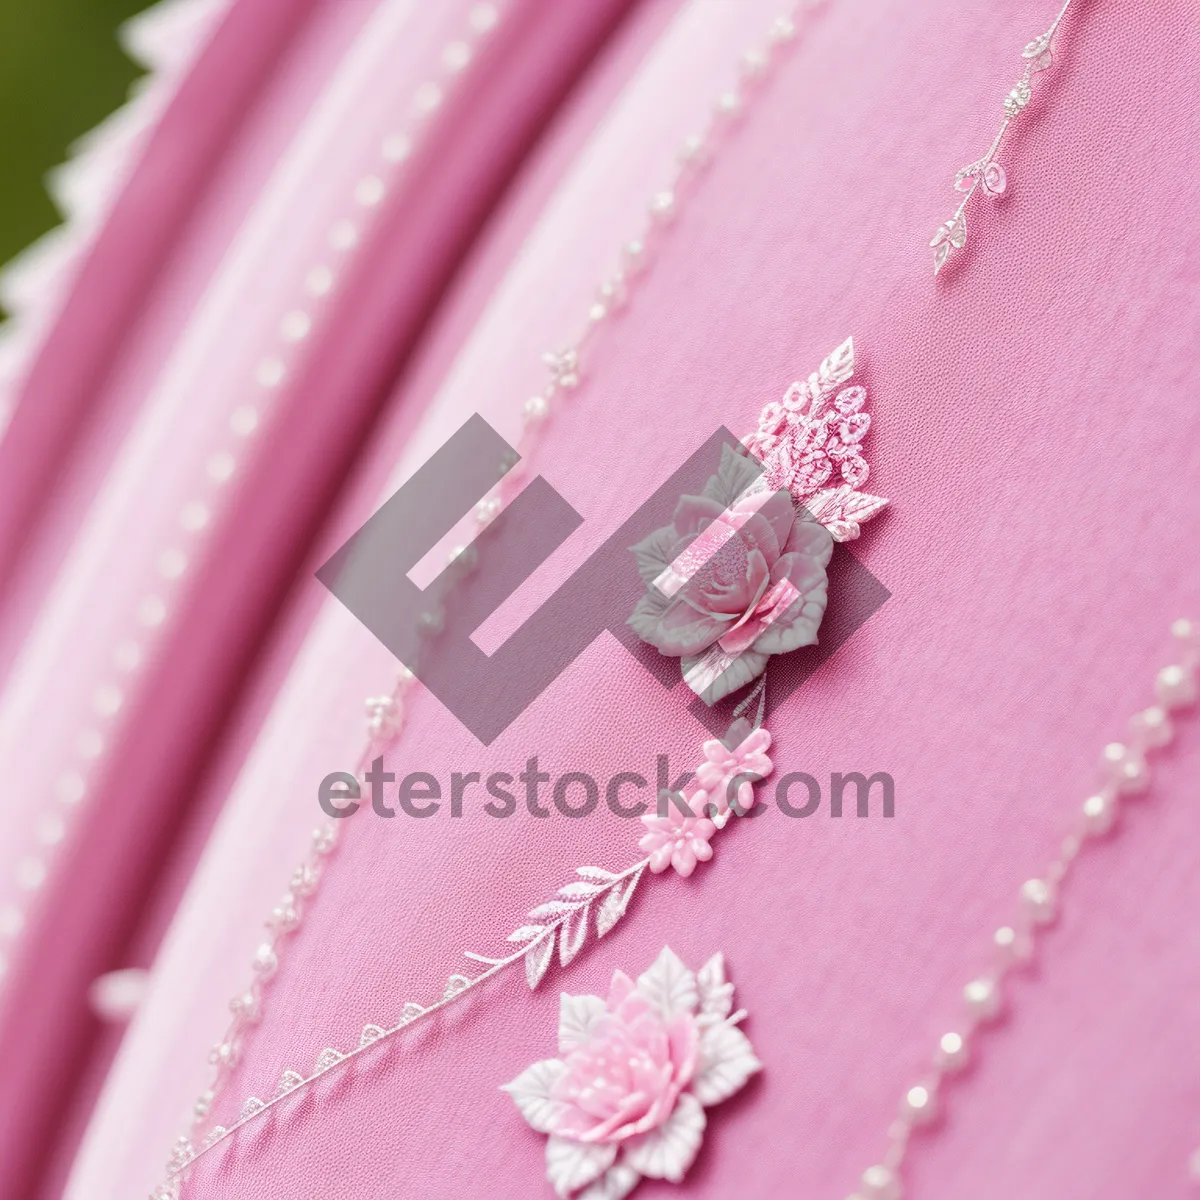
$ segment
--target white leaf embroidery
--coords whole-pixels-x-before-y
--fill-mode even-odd
[[[701,1037],[699,1065],[691,1089],[702,1104],[709,1106],[719,1103],[739,1091],[750,1077],[762,1069],[762,1065],[753,1052],[750,1042],[740,1030],[730,1024],[722,1023],[706,1029]]]
[[[614,1165],[598,1180],[577,1196],[576,1200],[624,1200],[636,1186],[642,1177],[637,1171],[626,1163],[620,1162]]]
[[[571,903],[559,900],[553,900],[542,904],[529,911],[528,917],[537,918],[555,916],[563,916],[575,911],[579,907],[578,903]]]
[[[597,915],[597,936],[602,937],[613,928],[626,912],[630,900],[643,874],[643,868],[634,873],[626,883],[616,885],[605,898]]]
[[[720,1018],[728,1016],[732,1009],[733,985],[726,981],[723,954],[718,951],[701,968],[697,974],[697,986],[702,1012]]]
[[[532,946],[525,956],[525,964],[527,981],[531,990],[536,989],[548,969],[553,953],[557,930],[553,930],[544,936],[542,941]]]
[[[826,401],[835,389],[851,377],[854,370],[854,355],[853,338],[849,337],[840,345],[823,361],[815,374],[809,381],[817,401],[814,405],[814,410]],[[812,415],[818,415],[816,411]]]
[[[888,501],[881,497],[859,492],[846,483],[838,487],[825,489],[812,496],[805,504],[805,509],[812,518],[826,527],[836,541],[848,541],[857,538],[861,531],[861,524],[875,516],[887,506]]]
[[[665,1123],[649,1133],[628,1141],[625,1150],[625,1162],[645,1176],[651,1178],[664,1178],[672,1182],[680,1182],[698,1152],[706,1124],[704,1109],[695,1096],[686,1092],[681,1094],[671,1115]]]
[[[534,1063],[509,1083],[502,1085],[501,1090],[509,1094],[530,1126],[539,1132],[549,1133],[566,1107],[562,1101],[552,1099],[550,1093],[554,1083],[567,1072],[566,1064],[557,1059],[549,1059]]]
[[[589,922],[590,906],[585,906],[567,918],[560,929],[559,938],[560,962],[565,968],[580,951],[585,941]]]
[[[1026,59],[1035,59],[1041,56],[1049,46],[1053,35],[1053,31],[1049,31],[1040,35],[1025,46],[1022,52],[1022,57]]]
[[[664,947],[651,967],[638,978],[637,987],[639,992],[669,1019],[677,1015],[694,1011],[698,1002],[696,976],[669,947]]]
[[[506,940],[510,942],[518,942],[530,940],[545,930],[546,926],[540,924],[524,925],[509,934]]]
[[[558,1046],[560,1053],[566,1054],[586,1041],[594,1024],[606,1011],[605,1003],[600,997],[592,995],[573,996],[562,992],[560,999],[560,1012],[558,1032]]]
[[[276,1094],[281,1095],[288,1093],[304,1082],[304,1077],[294,1070],[288,1068],[282,1074],[276,1090]]]
[[[604,885],[600,883],[580,881],[573,881],[559,889],[558,895],[566,899],[576,899],[590,897],[604,890]]]
[[[566,1197],[572,1192],[589,1184],[598,1178],[612,1165],[617,1153],[616,1145],[600,1144],[586,1144],[550,1135],[546,1149],[547,1176],[559,1197]]]
[[[598,867],[592,866],[581,866],[576,869],[576,873],[584,878],[604,882],[611,881],[617,877],[614,873]]]

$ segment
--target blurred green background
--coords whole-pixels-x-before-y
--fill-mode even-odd
[[[131,81],[140,73],[118,46],[115,33],[120,22],[148,5],[148,0],[0,0],[0,263],[5,262],[61,219],[42,187],[45,171],[64,160],[68,145],[124,102]]]

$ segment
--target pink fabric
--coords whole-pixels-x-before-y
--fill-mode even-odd
[[[4,502],[0,504],[0,579],[7,583],[36,519],[39,505],[44,505],[82,424],[86,422],[98,385],[110,370],[121,337],[137,315],[146,291],[154,284],[174,240],[179,237],[233,132],[314,0],[242,0],[230,12],[175,97],[74,286],[70,300],[22,389],[11,423],[0,446],[0,476]]]
[[[973,225],[972,244],[935,286],[924,232],[946,201],[946,182],[987,138],[1021,45],[1046,23],[1045,5],[833,0],[714,163],[627,311],[601,334],[583,386],[553,417],[535,465],[586,519],[582,528],[480,633],[493,647],[717,424],[749,429],[760,406],[852,332],[872,394],[871,477],[893,504],[853,546],[893,599],[770,720],[776,771],[886,770],[897,780],[896,818],[789,821],[776,811],[725,832],[719,854],[691,879],[649,878],[624,923],[532,996],[516,971],[393,1047],[329,1077],[196,1168],[189,1195],[215,1197],[542,1195],[543,1146],[495,1089],[552,1048],[558,989],[599,992],[616,967],[637,969],[667,940],[690,963],[724,949],[763,1074],[715,1114],[682,1195],[844,1195],[879,1153],[884,1132],[1026,878],[1043,865],[1092,780],[1097,753],[1148,695],[1169,619],[1197,607],[1200,469],[1197,432],[1200,178],[1180,170],[1200,134],[1194,79],[1200,34],[1186,2],[1073,8],[1054,81],[1005,152],[1012,185]],[[1082,865],[1035,976],[1013,987],[1016,1010],[954,1093],[952,1120],[914,1149],[911,1194],[991,1200],[1187,1195],[1184,1164],[1200,1129],[1200,1010],[1181,1001],[1200,987],[1200,878],[1194,852],[1200,737],[1194,723],[1118,836]],[[137,1194],[149,1186],[196,1090],[227,999],[245,986],[257,928],[303,852],[323,775],[352,766],[363,741],[359,706],[391,677],[395,664],[347,612],[326,602],[258,734],[179,912],[75,1169],[68,1196]],[[586,821],[489,818],[468,803],[463,817],[385,822],[360,811],[285,958],[218,1120],[330,1046],[354,1046],[364,1022],[394,1018],[404,1000],[429,1001],[469,947],[484,953],[583,862],[621,868],[630,860],[630,824],[599,811]],[[734,50],[765,29],[770,4],[694,2],[669,29],[640,28],[647,56],[597,128],[582,116],[560,136],[578,150],[448,370],[418,370],[390,399],[388,425],[361,469],[382,486],[339,512],[332,545],[475,410],[514,438],[521,398],[539,385],[538,354],[563,340],[685,135],[723,84]],[[603,637],[486,751],[426,695],[387,762],[398,773],[517,768],[534,752],[548,772],[650,770],[659,752],[683,769],[702,739],[680,686],[670,695]],[[442,320],[477,300],[469,276]],[[668,1185],[642,1184],[645,1200],[672,1194]]]
[[[187,814],[186,804],[229,702],[323,511],[348,470],[396,362],[406,354],[450,271],[558,98],[625,8],[626,0],[594,0],[564,8],[510,2],[493,36],[479,40],[461,86],[427,122],[415,161],[376,224],[357,265],[346,274],[271,412],[255,379],[255,366],[279,341],[280,316],[305,301],[304,274],[329,255],[329,229],[354,203],[355,190],[424,80],[438,73],[445,44],[471,29],[472,5],[339,3],[320,7],[242,130],[194,226],[176,247],[161,294],[126,342],[99,423],[85,443],[84,466],[64,483],[29,569],[24,605],[8,612],[10,644],[21,648],[0,703],[0,763],[17,777],[43,766],[43,813],[58,807],[57,780],[72,769],[88,772],[89,789],[36,897],[28,901],[17,881],[29,858],[44,859],[38,815],[24,815],[15,792],[5,802],[13,835],[0,845],[0,902],[24,906],[28,927],[12,956],[0,1013],[0,1053],[8,1065],[0,1091],[0,1178],[23,1190],[58,1132],[49,1123],[70,1089],[85,1110],[89,1088],[75,1086],[94,1027],[85,1007],[92,977],[154,947],[154,926],[135,936],[142,906],[179,824],[190,819],[201,836],[212,814]],[[130,636],[151,647],[140,669],[121,678],[120,715],[105,723],[102,756],[91,766],[79,749],[96,726],[95,697],[114,680],[113,650]],[[183,581],[167,591],[170,615],[161,638],[150,644],[138,616],[146,597],[164,593],[162,554],[183,542],[188,557]],[[199,497],[214,514],[204,542],[180,532],[180,513]],[[210,462],[231,444],[238,453],[235,482],[222,493],[211,488]],[[246,403],[257,405],[262,428],[240,445],[230,434],[232,416]],[[53,1041],[59,1051],[49,1064],[43,1050]]]

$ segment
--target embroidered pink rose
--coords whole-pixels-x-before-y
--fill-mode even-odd
[[[746,491],[757,475],[757,467],[730,451],[701,496],[683,496],[670,526],[659,529],[632,549],[649,589],[628,621],[638,635],[665,655],[680,658],[685,681],[710,705],[761,674],[770,656],[814,643],[827,601],[826,566],[834,548],[831,534],[818,522],[798,518],[788,491]]]
[[[622,1200],[643,1176],[680,1182],[696,1155],[706,1126],[705,1108],[734,1095],[761,1066],[745,1036],[735,1027],[745,1014],[731,1013],[733,988],[725,979],[723,956],[717,954],[695,974],[667,947],[636,983],[621,971],[614,972],[607,998],[562,994],[558,1038],[561,1058],[538,1061],[504,1087],[533,1129],[549,1135],[546,1153],[548,1178],[560,1198],[575,1194],[578,1200]]]
[[[708,799],[704,790],[698,790],[689,795],[684,792],[684,801],[697,816],[688,817],[666,791],[660,793],[660,808],[666,807],[666,815],[646,814],[641,819],[648,831],[640,840],[639,847],[649,854],[649,866],[652,872],[659,873],[671,866],[683,877],[690,876],[698,863],[710,860],[713,853],[710,841],[717,828],[713,821],[703,816]]]

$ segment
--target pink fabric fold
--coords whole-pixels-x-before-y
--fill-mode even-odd
[[[494,647],[715,427],[751,428],[757,411],[852,332],[872,398],[871,474],[892,504],[852,547],[893,596],[769,718],[775,776],[887,771],[896,783],[896,817],[789,819],[766,792],[701,871],[648,877],[624,923],[531,995],[518,969],[420,1030],[329,1076],[196,1166],[189,1197],[526,1196],[546,1194],[543,1138],[527,1130],[498,1085],[553,1053],[559,990],[595,992],[669,943],[690,963],[724,949],[764,1072],[716,1115],[683,1187],[643,1182],[640,1198],[851,1194],[938,1037],[957,1020],[960,988],[986,961],[990,931],[1010,918],[1021,883],[1046,862],[1093,781],[1098,752],[1149,697],[1169,621],[1198,604],[1200,349],[1199,179],[1173,171],[1200,135],[1194,76],[1200,41],[1187,3],[1078,7],[1042,104],[1006,145],[1004,200],[978,214],[969,246],[934,284],[926,246],[958,166],[985,145],[1022,44],[1046,23],[1045,5],[833,0],[750,108],[688,201],[627,308],[595,340],[580,389],[552,415],[532,463],[585,518],[580,530],[477,635]],[[417,319],[394,277],[408,262],[441,194],[431,176],[346,296],[296,393],[296,427],[271,433],[275,483],[264,467],[236,497],[250,524],[214,543],[234,569],[204,575],[148,688],[104,797],[127,803],[91,813],[85,841],[115,861],[141,829],[129,822],[205,756],[183,717],[226,701],[236,669],[227,638],[268,609],[241,581],[268,551],[266,520],[286,519],[279,475],[352,450],[304,407],[381,397],[381,420],[321,538],[335,546],[474,411],[515,441],[523,399],[543,383],[540,353],[563,344],[677,153],[773,14],[773,4],[691,2],[673,19],[640,12],[611,64],[596,74],[470,257],[412,368],[389,389],[388,353]],[[914,1143],[909,1192],[930,1199],[1187,1198],[1186,1161],[1198,1138],[1200,1011],[1179,1001],[1200,989],[1200,874],[1194,868],[1197,729],[1184,722],[1150,798],[1130,805],[1121,831],[1081,866],[1036,971],[1011,987],[1012,1011],[952,1093],[951,1119]],[[362,699],[386,689],[396,665],[353,618],[302,576],[294,613],[251,700],[234,713],[204,804],[221,813],[165,936],[146,1000],[123,1043],[73,1170],[68,1197],[139,1194],[150,1187],[204,1077],[203,1060],[248,976],[263,919],[306,849],[321,778],[352,766],[364,742]],[[354,1047],[364,1027],[438,994],[464,948],[494,954],[525,914],[588,862],[621,869],[636,857],[640,822],[514,816],[379,820],[366,807],[354,818],[282,963],[215,1119],[229,1124],[247,1096],[271,1096],[284,1069],[308,1070],[326,1047]],[[548,772],[652,770],[660,753],[681,771],[704,739],[682,684],[670,693],[609,638],[600,638],[488,749],[420,692],[386,764],[395,772],[521,769],[531,753]],[[71,991],[49,955],[24,980],[19,1024],[41,1046],[56,1032],[37,1006]],[[78,947],[90,931],[61,878],[51,888],[66,941]],[[544,25],[536,56],[511,62],[516,93],[562,52]],[[459,202],[472,174],[460,163],[440,178]],[[94,862],[73,886],[96,897],[102,875]],[[500,101],[472,136],[502,127]],[[314,486],[309,517],[332,499]]]

